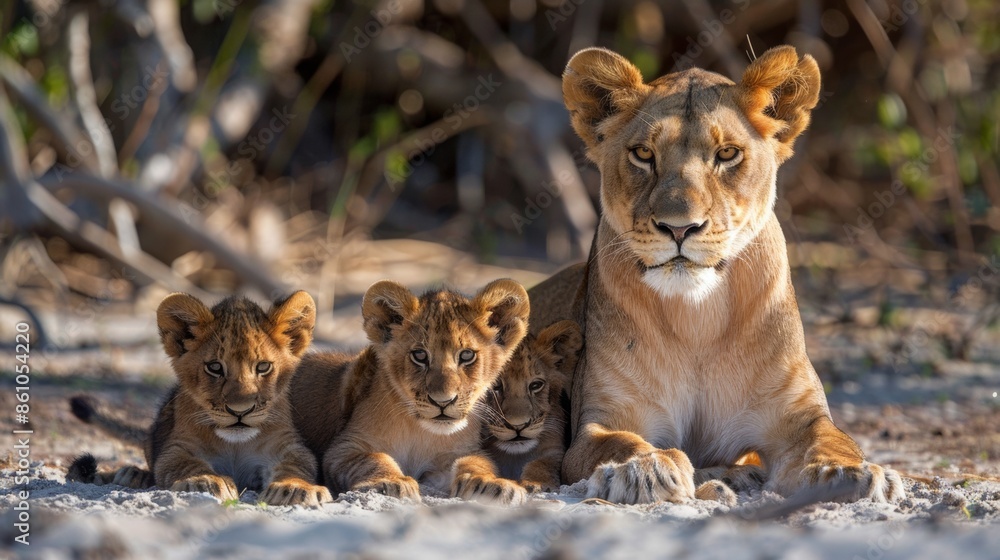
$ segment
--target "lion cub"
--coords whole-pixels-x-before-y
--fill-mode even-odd
[[[528,492],[553,491],[559,489],[561,465],[566,446],[566,393],[583,341],[581,330],[575,322],[566,320],[555,323],[542,330],[537,336],[527,335],[503,371],[493,390],[483,398],[490,411],[486,415],[483,444],[489,455],[498,465],[502,476],[519,481]]]
[[[315,318],[315,302],[305,291],[298,291],[286,299],[275,301],[268,313],[249,299],[232,295],[210,309],[191,295],[176,293],[167,297],[157,309],[157,322],[163,345],[178,378],[178,384],[171,390],[146,437],[145,454],[151,473],[134,467],[121,468],[112,478],[96,472],[93,458],[85,454],[70,467],[71,476],[141,488],[153,485],[177,491],[209,492],[221,500],[238,499],[243,488],[261,492],[261,500],[273,505],[317,505],[332,499],[327,488],[315,484],[318,469],[315,459],[298,437],[292,425],[287,388],[301,357],[311,341]],[[73,399],[74,414],[119,438],[131,431],[118,426],[87,399]]]
[[[321,459],[323,480],[335,493],[357,490],[373,490],[400,498],[419,499],[418,481],[450,491],[452,496],[514,504],[526,501],[526,491],[515,482],[499,478],[497,467],[480,448],[481,423],[477,408],[481,398],[490,388],[526,333],[529,304],[524,288],[510,279],[493,281],[471,299],[451,291],[432,291],[418,297],[397,283],[382,280],[369,288],[362,302],[363,325],[371,344],[355,357],[331,352],[306,355],[291,384],[294,423],[310,449]]]

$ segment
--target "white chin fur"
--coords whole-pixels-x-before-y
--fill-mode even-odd
[[[671,270],[657,269],[647,270],[643,275],[643,282],[664,297],[680,297],[689,303],[699,303],[708,297],[720,284],[722,278],[714,268],[697,268],[693,269]]]
[[[231,443],[245,443],[255,438],[260,433],[260,429],[256,428],[239,428],[235,429],[217,428],[215,430],[216,435],[225,441]]]
[[[515,455],[526,453],[530,451],[536,447],[538,442],[536,439],[528,439],[530,440],[510,441],[500,441],[496,442],[496,447],[508,454]]]
[[[451,422],[444,422],[425,419],[421,419],[420,422],[424,429],[435,434],[442,435],[451,435],[465,428],[468,424],[468,418],[463,418],[463,419]]]

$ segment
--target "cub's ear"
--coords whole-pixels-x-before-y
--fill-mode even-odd
[[[800,58],[792,46],[780,46],[768,50],[749,65],[737,87],[736,99],[759,134],[765,138],[774,138],[779,163],[792,156],[792,146],[796,137],[806,128],[810,120],[810,111],[818,104],[820,89],[820,73],[816,61],[809,54]]]
[[[551,368],[568,375],[572,374],[576,366],[579,353],[583,345],[583,336],[579,326],[575,321],[563,320],[548,326],[539,333],[535,341],[535,348],[542,360]]]
[[[367,291],[363,299],[362,305],[363,325],[369,339],[372,343],[379,344],[387,342],[392,338],[392,330],[414,316],[419,308],[418,299],[405,287],[395,282],[384,280],[372,285]]]
[[[175,293],[166,297],[160,304],[157,310],[157,323],[161,340],[165,351],[170,358],[175,359],[180,357],[190,349],[188,344],[193,342],[206,333],[208,325],[215,319],[208,307],[195,297],[182,293]]]
[[[607,49],[595,47],[581,50],[571,58],[563,74],[563,94],[565,104],[570,113],[573,127],[589,148],[593,148],[604,139],[598,131],[599,124],[607,118],[619,112],[637,107],[649,91],[638,68],[622,56]]]
[[[276,344],[289,348],[293,355],[299,357],[304,353],[311,343],[316,319],[316,307],[313,299],[306,291],[297,291],[286,298],[275,300],[268,315],[271,326],[269,334]]]
[[[490,283],[477,294],[472,303],[472,307],[487,317],[487,325],[497,330],[496,341],[508,353],[513,352],[527,333],[527,325],[530,309],[528,294],[518,282],[510,279],[500,279]]]

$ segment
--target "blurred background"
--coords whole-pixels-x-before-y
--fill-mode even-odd
[[[682,0],[398,0],[371,2],[320,0],[2,0],[0,16],[0,334],[8,347],[18,320],[32,321],[38,371],[57,377],[167,381],[170,375],[156,339],[153,310],[165,293],[182,290],[213,300],[238,290],[264,300],[293,288],[307,288],[319,301],[318,341],[323,345],[356,346],[364,342],[357,311],[360,296],[375,279],[394,278],[416,289],[445,283],[470,291],[497,277],[510,276],[530,285],[587,254],[597,219],[598,176],[571,129],[561,98],[560,74],[571,54],[586,46],[603,45],[630,58],[648,78],[697,65],[737,79],[753,55],[786,43],[817,58],[823,74],[822,95],[810,126],[780,173],[777,212],[784,228],[812,356],[833,400],[841,390],[853,402],[987,402],[998,386],[1000,295],[1000,92],[1000,5],[986,0]],[[881,379],[889,389],[870,389],[867,379]],[[1000,441],[981,444],[1000,457]]]

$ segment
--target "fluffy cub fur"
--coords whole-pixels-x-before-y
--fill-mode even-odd
[[[502,476],[519,481],[530,492],[558,490],[560,483],[560,470],[566,444],[566,420],[569,383],[583,340],[579,326],[574,321],[561,321],[542,329],[537,336],[528,334],[503,371],[492,391],[485,396],[485,402],[489,409],[486,415],[483,446],[499,467]]]
[[[209,492],[221,500],[237,499],[244,488],[259,492],[261,500],[274,505],[315,505],[332,499],[327,488],[315,484],[318,464],[293,429],[287,389],[300,358],[310,343],[315,319],[314,299],[300,290],[286,299],[275,301],[269,312],[244,297],[232,296],[210,309],[189,294],[171,294],[160,305],[156,314],[161,340],[178,379],[159,412],[145,443],[145,456],[151,472],[133,467],[122,468],[112,476],[97,473],[92,457],[84,455],[70,469],[75,477],[141,488],[152,485],[173,490]],[[72,401],[73,413],[117,437],[135,440],[136,431],[123,426],[91,400],[77,398]]]
[[[433,291],[417,297],[401,285],[388,281],[377,282],[366,292],[362,306],[364,327],[371,344],[356,356],[328,353],[306,355],[292,382],[292,401],[295,424],[310,449],[320,458],[323,480],[335,492],[373,490],[392,496],[417,500],[420,495],[418,482],[426,482],[459,497],[514,504],[523,502],[527,496],[522,486],[498,476],[497,467],[479,447],[481,424],[477,407],[526,333],[529,304],[525,289],[512,280],[496,280],[472,298],[450,291]]]

